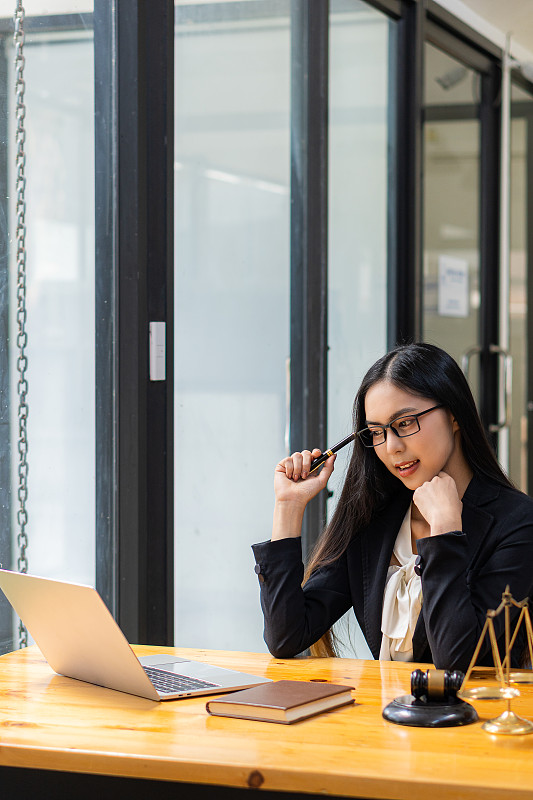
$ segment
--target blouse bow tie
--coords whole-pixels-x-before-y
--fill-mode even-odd
[[[412,637],[422,605],[420,577],[414,571],[416,555],[412,555],[408,562],[402,566],[390,567],[391,573],[386,585],[383,601],[382,632],[390,641],[390,651],[397,653],[412,651]]]

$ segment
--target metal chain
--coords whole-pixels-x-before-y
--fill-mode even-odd
[[[18,472],[18,495],[19,507],[17,515],[18,531],[17,541],[19,550],[18,565],[19,572],[27,572],[28,562],[26,553],[28,545],[27,525],[28,517],[26,505],[28,496],[27,427],[28,407],[27,403],[28,385],[26,377],[27,362],[26,349],[27,344],[26,321],[26,223],[25,219],[26,207],[25,193],[26,185],[25,120],[26,111],[24,96],[25,91],[24,70],[25,65],[24,48],[25,35],[23,26],[25,13],[22,0],[18,0],[14,15],[15,74],[16,110],[16,248],[17,274],[17,318],[18,331],[17,338],[18,356],[17,360],[19,405],[18,410],[19,435],[18,442],[19,463]],[[21,620],[19,626],[19,648],[26,647],[28,643],[26,630]]]

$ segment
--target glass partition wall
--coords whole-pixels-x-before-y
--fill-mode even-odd
[[[395,24],[383,14],[361,2],[346,3],[342,0],[334,0],[330,5],[330,40],[329,81],[330,103],[329,132],[328,263],[328,446],[345,437],[352,429],[352,407],[356,391],[365,372],[387,349],[387,285],[388,183],[391,167],[394,108],[392,97],[394,90],[389,64],[394,48]],[[372,657],[353,615],[350,611],[335,629],[347,657]],[[335,508],[351,453],[351,446],[338,453],[333,474],[329,482],[328,518]]]
[[[175,543],[175,640],[179,645],[264,650],[255,574],[252,567],[250,543],[269,538],[272,514],[272,468],[286,453],[287,401],[287,360],[289,355],[290,105],[290,0],[273,0],[263,3],[176,5],[175,74]]]
[[[78,14],[66,16],[48,16],[41,2],[26,1],[25,40],[25,167],[26,283],[23,306],[17,285],[15,132],[16,128],[15,81],[12,13],[15,3],[0,2],[2,107],[2,212],[0,220],[2,245],[2,440],[1,445],[2,521],[0,561],[4,567],[17,569],[19,554],[18,542],[20,415],[27,415],[27,551],[28,570],[36,574],[94,584],[95,561],[94,438],[94,123],[93,41],[90,15]],[[18,384],[19,380],[18,321],[22,314],[25,319],[28,394],[27,409],[19,407]],[[12,649],[9,608],[2,605],[2,650]]]
[[[263,650],[262,621],[249,544],[269,538],[273,506],[273,468],[287,452],[289,436],[290,359],[291,95],[291,3],[279,1],[258,3],[176,5],[175,306],[175,641],[180,645]],[[386,349],[387,199],[389,137],[389,56],[391,24],[386,16],[357,0],[330,4],[329,51],[329,101],[328,432],[338,440],[350,429],[352,400],[363,372]],[[346,453],[341,455],[332,485],[331,507],[343,476]],[[327,442],[301,442],[298,447],[326,446]]]

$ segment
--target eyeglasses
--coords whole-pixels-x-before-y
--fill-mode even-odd
[[[357,432],[359,438],[365,447],[375,447],[385,442],[388,428],[399,438],[404,438],[415,434],[420,431],[420,426],[419,417],[443,406],[440,404],[418,413],[404,416],[400,416],[387,425],[372,425]]]

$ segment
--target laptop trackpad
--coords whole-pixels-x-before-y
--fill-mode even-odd
[[[171,655],[161,653],[153,655],[140,657],[139,660],[142,666],[160,666],[163,668],[173,664],[186,663],[190,660]]]

